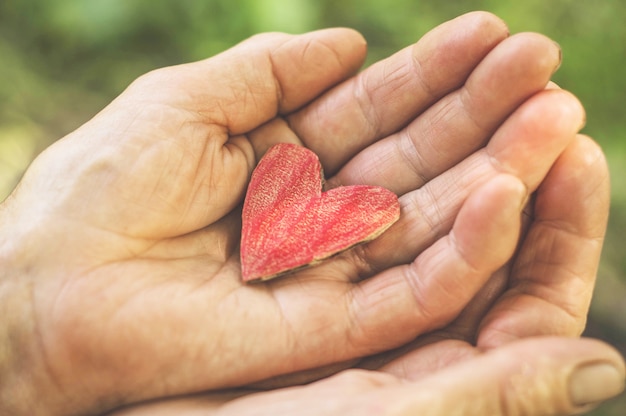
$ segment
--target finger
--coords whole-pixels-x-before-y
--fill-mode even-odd
[[[289,116],[289,123],[306,145],[318,154],[327,174],[333,173],[347,160],[370,143],[400,129],[439,98],[462,85],[473,69],[494,46],[508,35],[506,25],[495,16],[481,11],[465,15],[437,27],[414,45],[403,50],[386,60],[377,63],[360,74],[330,91],[301,111]]]
[[[620,393],[624,388],[625,371],[623,358],[611,347],[598,341],[587,339],[577,340],[558,338],[532,338],[513,343],[480,356],[471,358],[463,355],[457,364],[448,362],[445,369],[435,372],[429,377],[420,377],[416,383],[406,385],[401,392],[387,396],[389,401],[397,403],[395,408],[407,412],[402,414],[422,413],[423,409],[432,410],[434,414],[500,415],[521,414],[553,415],[572,414],[590,410],[596,404]],[[421,357],[422,352],[418,350],[388,365],[384,370],[400,377],[422,372],[419,363],[432,362]]]
[[[604,156],[598,145],[585,136],[579,136],[560,157],[544,182],[537,191],[533,221],[514,266],[508,290],[483,321],[478,344],[489,348],[520,337],[549,334],[579,336],[584,327],[594,285],[607,223],[609,203],[609,174]]]
[[[350,370],[312,384],[240,396],[212,394],[151,403],[114,414],[115,416],[172,415],[235,415],[240,416],[266,414],[285,415],[319,415],[374,414],[388,416],[414,414],[438,416],[452,414],[461,414],[470,416],[526,414],[549,415],[578,414],[623,391],[625,372],[623,359],[612,347],[594,340],[574,340],[549,338],[525,340],[450,367],[417,381],[408,383],[391,374],[360,370]]]
[[[513,260],[517,256],[514,254],[512,258],[501,268],[495,272],[454,321],[436,334],[435,340],[445,338],[445,339],[462,340],[472,345],[476,345],[479,332],[478,329],[483,319],[502,294],[507,290],[511,273]],[[534,194],[532,194],[522,213],[521,240],[525,237],[529,226],[532,209]]]
[[[399,194],[403,194],[419,187],[457,163],[483,145],[505,119],[511,113],[532,95],[543,90],[560,61],[560,49],[552,40],[538,34],[526,33],[513,36],[499,43],[473,71],[469,76],[463,87],[442,98],[401,131],[368,147],[347,163],[331,181],[341,184],[356,184],[363,183],[383,186]]]
[[[388,374],[358,370],[350,370],[329,378],[304,386],[291,387],[269,391],[254,392],[237,390],[233,392],[200,394],[193,396],[161,400],[133,406],[108,414],[110,416],[203,416],[220,415],[224,416],[293,415],[353,415],[372,414],[372,403],[359,404],[361,396],[385,387],[399,384],[399,380]],[[375,411],[374,414],[384,414]]]
[[[501,175],[488,182],[470,196],[461,209],[451,232],[423,253],[411,264],[390,269],[371,279],[361,282],[353,291],[351,314],[353,323],[350,338],[355,345],[360,345],[367,349],[362,355],[367,355],[399,345],[450,322],[488,279],[491,274],[511,256],[515,248],[519,231],[521,210],[526,194],[526,189],[515,176]],[[390,316],[396,317],[390,322]]]
[[[517,177],[533,192],[558,157],[572,140],[583,123],[584,111],[579,101],[570,93],[560,90],[545,90],[536,94],[517,109],[497,131],[486,147],[478,151],[441,175],[435,178],[419,189],[401,197],[401,219],[379,238],[348,253],[355,257],[354,263],[361,268],[360,272],[366,276],[377,270],[382,270],[393,265],[409,263],[423,250],[448,232],[461,205],[471,191],[499,173],[508,173]]]
[[[201,155],[196,166],[185,158],[188,169],[200,179],[194,187],[194,200],[189,203],[189,225],[178,226],[177,230],[193,231],[214,221],[231,210],[240,202],[251,171],[259,154],[254,142],[238,135],[247,133],[277,116],[295,110],[356,71],[363,63],[367,46],[361,35],[350,29],[328,29],[297,36],[278,34],[259,35],[248,40],[216,57],[180,68],[182,74],[175,74],[179,84],[159,92],[174,100],[185,97],[173,105],[185,109],[187,114],[197,115],[198,120],[187,120],[181,131],[189,131],[188,125],[194,126],[186,138],[178,136],[185,151]],[[166,71],[148,82],[170,81]],[[178,175],[170,175],[178,181],[182,180]]]
[[[170,164],[182,171],[165,174],[158,189],[164,196],[180,194],[177,201],[189,196],[189,189],[175,185],[186,180],[195,184],[193,199],[189,204],[189,224],[176,225],[176,230],[193,231],[214,221],[229,211],[239,202],[258,153],[253,144],[242,136],[280,114],[288,113],[305,104],[332,86],[357,71],[365,59],[366,45],[361,35],[350,29],[328,29],[297,36],[273,33],[255,36],[216,56],[199,62],[156,70],[141,77],[131,85],[117,102],[126,108],[136,108],[139,114],[123,116],[132,125],[126,126],[121,122],[120,129],[137,131],[144,127],[148,131],[157,131],[148,139],[177,143],[165,152],[168,162],[173,158],[181,161]],[[149,116],[150,126],[141,126],[145,118],[143,112],[163,114],[155,120]],[[130,154],[126,157],[134,160],[141,156]],[[148,146],[135,143],[135,147],[140,149]],[[199,176],[188,179],[183,176]],[[177,110],[172,115],[171,107]],[[171,220],[160,222],[170,224]]]
[[[153,99],[187,109],[192,114],[197,114],[205,124],[222,126],[232,135],[243,134],[271,119],[278,114],[289,113],[316,97],[322,92],[355,72],[363,63],[367,46],[361,35],[351,29],[342,29],[321,30],[297,36],[276,33],[257,35],[218,55],[204,61],[157,70],[142,77],[130,87],[128,93],[140,93],[139,99]]]
[[[255,155],[249,141],[242,135],[280,113],[293,111],[357,70],[365,58],[365,42],[358,33],[347,29],[330,29],[298,36],[271,34],[257,36],[215,57],[199,62],[156,70],[139,78],[117,99],[94,118],[55,146],[66,150],[44,152],[33,164],[23,181],[42,200],[50,200],[45,204],[36,204],[62,218],[70,213],[71,218],[109,232],[150,240],[181,235],[203,228],[229,212],[240,202],[255,161]],[[67,177],[71,182],[61,198],[57,188],[49,185],[49,177]],[[65,156],[64,163],[59,163],[57,153]],[[120,202],[111,204],[111,194]]]

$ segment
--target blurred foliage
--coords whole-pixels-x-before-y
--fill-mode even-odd
[[[588,334],[605,339],[626,353],[626,250],[621,240],[626,224],[626,127],[622,119],[626,97],[626,77],[622,74],[626,59],[626,3],[622,0],[527,0],[523,2],[503,2],[499,0],[344,0],[185,0],[156,2],[149,0],[2,0],[0,7],[0,201],[9,193],[32,158],[53,141],[79,126],[115,97],[137,76],[155,68],[209,57],[258,32],[271,31],[302,32],[328,26],[351,26],[365,35],[370,47],[369,64],[413,42],[434,26],[471,10],[489,10],[504,18],[512,32],[537,31],[554,38],[563,47],[564,63],[554,78],[557,83],[578,95],[588,110],[586,133],[597,139],[605,149],[611,168],[613,187],[611,220],[601,269],[588,327]],[[597,415],[621,415],[626,405],[623,396],[595,411]]]

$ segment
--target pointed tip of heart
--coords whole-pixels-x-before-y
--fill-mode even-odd
[[[278,144],[269,149],[252,174],[243,207],[241,249],[242,279],[247,282],[268,280],[314,264],[356,245],[376,238],[397,221],[401,213],[397,196],[385,188],[363,185],[341,187],[322,193],[323,178],[319,158],[311,151],[295,144]]]

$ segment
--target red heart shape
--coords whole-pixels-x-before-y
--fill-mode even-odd
[[[301,146],[283,143],[271,147],[258,164],[251,177],[243,207],[241,249],[242,276],[244,281],[267,280],[305,266],[313,264],[358,244],[376,238],[399,218],[400,210],[397,196],[385,188],[362,185],[339,187],[322,193],[323,176],[320,161],[313,152]]]

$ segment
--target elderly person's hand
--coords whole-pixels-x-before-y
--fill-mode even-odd
[[[581,279],[580,287],[586,287],[593,282],[598,255],[590,256],[586,249],[595,236],[601,235],[606,215],[607,170],[601,153],[595,143],[580,135],[559,158],[537,192],[535,217],[529,220],[531,232],[524,242],[534,248],[538,261],[518,257],[513,266],[496,273],[491,281],[453,323],[394,351],[365,359],[356,365],[362,370],[349,369],[311,384],[268,391],[248,389],[239,389],[170,399],[129,407],[109,416],[276,415],[355,415],[372,414],[390,416],[410,414],[440,416],[455,414],[483,416],[514,415],[554,415],[577,414],[620,392],[624,386],[625,371],[623,359],[611,347],[596,341],[568,337],[578,334],[584,321],[585,302],[576,303],[576,295],[567,293],[576,288],[571,280]],[[534,240],[553,243],[547,255]],[[531,295],[525,285],[535,286],[530,290],[545,291],[549,296]],[[291,377],[290,382],[306,381],[310,374],[300,374],[298,378]],[[562,337],[547,336],[536,337],[541,334],[558,334]],[[566,289],[555,290],[561,283]],[[531,237],[534,232],[544,236]]]
[[[607,212],[606,177],[595,175],[594,212],[583,216],[585,227],[572,229],[564,217],[572,206],[544,207],[539,192],[533,217],[510,267],[504,266],[517,248],[522,206],[577,135],[585,115],[574,96],[558,89],[543,90],[560,59],[558,47],[542,36],[529,34],[508,37],[506,27],[493,16],[477,12],[438,27],[415,45],[353,77],[366,56],[363,38],[348,29],[333,29],[298,36],[260,35],[206,61],[158,70],[140,78],[95,118],[38,156],[11,197],[0,207],[0,303],[3,319],[0,325],[0,409],[7,414],[91,414],[154,398],[246,385],[272,377],[344,363],[399,347],[423,334],[468,320],[479,333],[478,342],[490,348],[514,338],[538,334],[577,335],[583,326],[600,249]],[[401,219],[379,239],[284,279],[251,286],[241,282],[239,256],[240,206],[251,171],[268,145],[285,141],[298,142],[318,153],[332,186],[365,183],[385,186],[400,195]],[[546,195],[558,192],[545,183]],[[601,164],[601,155],[596,149],[594,163]]]

